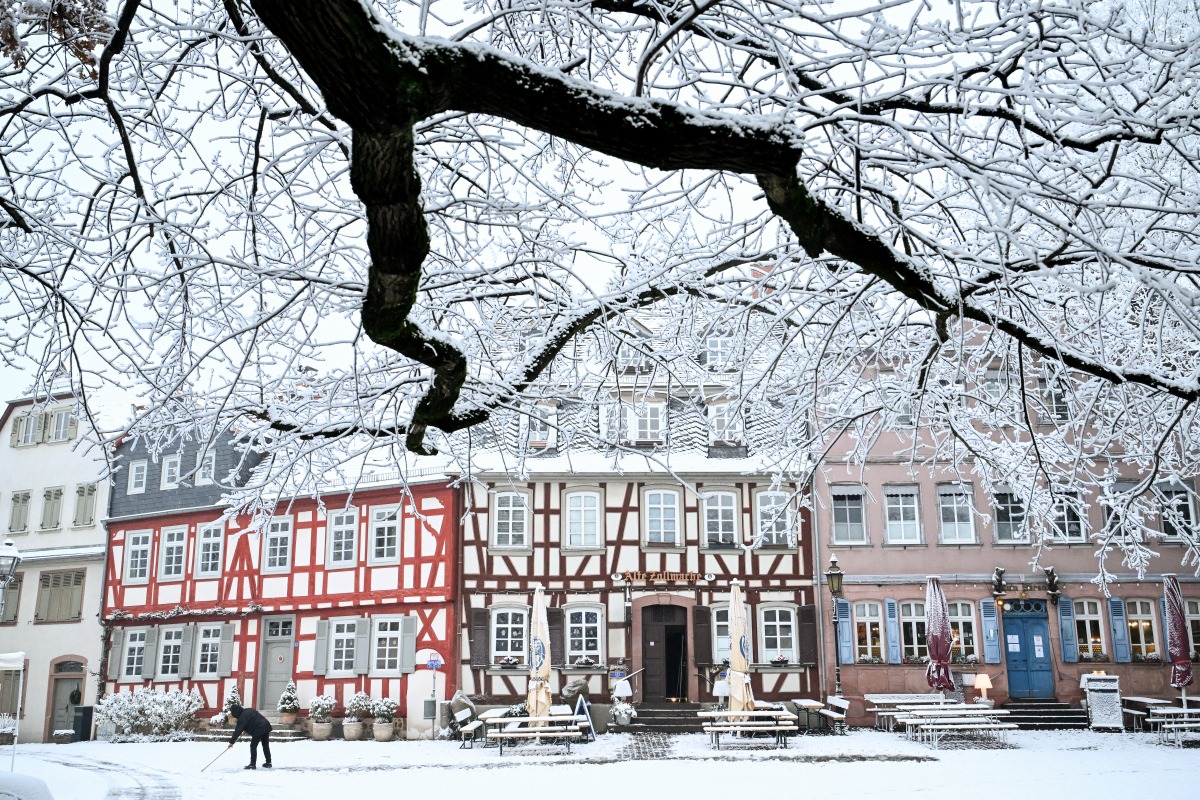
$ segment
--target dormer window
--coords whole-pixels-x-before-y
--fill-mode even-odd
[[[666,404],[661,402],[644,402],[624,406],[624,421],[626,438],[635,443],[657,443],[663,441],[666,412]]]
[[[618,371],[627,373],[632,372],[645,372],[648,367],[646,356],[642,349],[628,343],[623,343],[618,346],[616,357],[616,364]]]
[[[723,370],[730,369],[734,364],[734,342],[733,337],[725,334],[715,333],[709,335],[706,340],[705,353],[705,362],[709,369],[716,370]]]
[[[555,445],[556,419],[556,409],[546,406],[537,406],[525,417],[526,442],[530,448],[538,449],[551,448]]]
[[[732,445],[741,444],[743,437],[743,428],[740,414],[737,406],[733,403],[720,403],[708,405],[708,415],[711,435],[710,444],[717,445]]]

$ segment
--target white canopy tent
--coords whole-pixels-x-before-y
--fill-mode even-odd
[[[19,721],[21,717],[21,702],[23,694],[23,688],[25,657],[25,652],[0,653],[0,671],[16,671],[18,675],[18,689],[16,695],[16,712],[17,728],[14,732],[14,736],[10,761],[10,773],[15,769],[15,760],[16,748],[19,737]]]

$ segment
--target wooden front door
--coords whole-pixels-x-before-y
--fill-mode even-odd
[[[1047,610],[1045,601],[1039,600],[1004,601],[1002,615],[1004,652],[1010,697],[1017,699],[1052,699],[1056,696],[1050,646]]]
[[[642,649],[644,674],[643,689],[643,699],[649,701],[662,701],[668,698],[685,698],[687,681],[688,626],[686,609],[678,606],[656,605],[644,607],[642,614]]]

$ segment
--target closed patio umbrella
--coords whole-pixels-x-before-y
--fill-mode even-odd
[[[551,695],[549,686],[550,670],[550,639],[545,602],[542,587],[537,586],[534,593],[531,615],[529,648],[530,664],[530,675],[527,702],[529,716],[539,717],[548,715],[551,703]]]
[[[1171,665],[1170,685],[1181,690],[1186,706],[1186,688],[1193,680],[1187,624],[1184,602],[1179,583],[1175,574],[1165,574],[1163,578],[1166,615],[1165,623],[1166,627],[1167,660]]]
[[[730,666],[727,678],[729,687],[729,711],[754,710],[755,704],[749,675],[750,646],[745,605],[739,580],[734,579],[731,584],[731,591],[729,611],[730,636],[731,642]]]
[[[946,600],[938,577],[928,577],[925,608],[926,616],[926,640],[928,651],[927,682],[933,690],[953,691],[955,688],[949,668],[953,641],[953,631],[950,624]]]

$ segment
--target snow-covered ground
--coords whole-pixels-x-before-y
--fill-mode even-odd
[[[242,741],[204,772],[200,769],[226,747],[219,743],[20,745],[15,771],[39,776],[49,784],[56,800],[176,800],[212,800],[215,796],[335,800],[347,797],[392,796],[431,798],[514,798],[530,792],[546,792],[549,798],[705,798],[742,796],[767,800],[851,798],[1138,798],[1170,791],[1173,798],[1200,797],[1200,749],[1160,745],[1153,735],[1080,732],[1016,732],[1005,749],[935,750],[891,734],[859,730],[847,736],[801,737],[786,751],[767,749],[711,750],[703,735],[678,736],[669,755],[658,760],[627,760],[628,735],[603,736],[597,743],[574,746],[569,756],[559,748],[522,747],[500,756],[496,749],[461,750],[451,742],[299,742],[274,745],[274,770],[243,771],[250,747]],[[0,769],[8,770],[11,748],[0,746]]]

